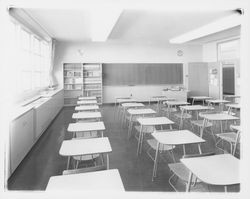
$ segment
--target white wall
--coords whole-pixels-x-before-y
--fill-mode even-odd
[[[198,62],[202,60],[202,46],[192,45],[194,46],[177,45],[157,44],[123,43],[105,42],[107,43],[89,43],[57,42],[56,45],[55,55],[54,78],[54,83],[61,85],[63,84],[63,69],[62,67],[63,63],[71,62],[72,63],[114,63],[184,63],[184,84],[186,87],[187,81],[187,62]],[[183,56],[177,56],[177,50],[183,50]],[[83,52],[83,55],[81,56],[78,51],[80,48]]]

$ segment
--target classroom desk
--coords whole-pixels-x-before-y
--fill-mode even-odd
[[[199,111],[203,111],[215,109],[213,107],[198,105],[188,105],[186,106],[180,106],[180,107],[183,111],[182,110],[183,114],[182,112],[183,115],[185,110],[186,112],[190,111],[194,111],[198,114],[196,114],[197,118],[198,121],[198,118],[199,114],[198,116]]]
[[[59,154],[63,156],[67,156],[68,158],[67,166],[67,170],[69,169],[70,159],[73,156],[82,156],[87,155],[102,154],[106,153],[107,155],[107,169],[109,169],[109,158],[108,153],[112,152],[112,149],[108,138],[106,137],[100,137],[102,138],[82,139],[64,140],[59,151]]]
[[[207,105],[210,106],[213,104],[219,104],[219,108],[222,112],[223,110],[223,106],[225,103],[229,103],[230,101],[218,99],[210,99],[212,100],[207,100],[205,101],[209,104]]]
[[[238,120],[239,118],[228,114],[222,113],[216,113],[214,114],[200,114],[200,117],[203,117],[205,121],[203,123],[205,127],[207,125],[205,124],[209,121],[220,121],[221,123],[221,133],[223,132],[222,125],[222,121],[229,121]],[[201,131],[201,137],[202,137],[204,130],[204,128],[202,128]]]
[[[77,99],[82,100],[96,100],[97,99],[96,96],[86,96],[84,97],[80,97]]]
[[[223,99],[228,100],[229,100],[234,103],[235,103],[235,99],[237,98],[241,98],[240,97],[239,95],[223,95]]]
[[[225,191],[227,191],[226,185],[240,184],[239,171],[239,167],[240,161],[236,158],[230,154],[220,154],[218,155],[199,157],[180,159],[180,160],[190,171],[189,180],[186,189],[187,192],[190,191],[190,187],[191,183],[192,175],[194,175],[200,179],[202,181],[208,184],[215,185],[220,185],[225,186]]]
[[[103,132],[105,129],[104,123],[101,121],[97,122],[92,122],[80,123],[82,122],[74,123],[70,123],[67,130],[69,132],[73,132],[73,137],[75,137],[76,133],[79,132],[83,132],[100,131],[101,133],[102,138],[103,136]]]
[[[145,105],[141,103],[133,102],[129,102],[131,103],[122,103],[121,105],[123,109],[123,114],[122,125],[125,120],[126,118],[126,110],[129,108],[135,108],[144,107]]]
[[[191,104],[185,101],[164,101],[163,104],[167,105],[168,115],[169,118],[170,116],[171,108],[180,106],[184,105],[188,105]]]
[[[152,109],[148,108],[144,109],[144,108],[142,109],[128,109],[127,111],[129,115],[129,121],[128,134],[128,138],[130,137],[132,129],[133,123],[133,116],[139,116],[141,115],[142,117],[146,115],[157,114],[155,113],[157,112]]]
[[[212,97],[204,96],[192,96],[189,98],[192,98],[192,105],[193,105],[195,101],[202,101],[204,106],[205,100],[212,99]]]
[[[100,112],[76,112],[78,113],[73,113],[72,118],[77,120],[77,121],[81,120],[85,120],[94,119],[100,120],[101,116],[102,117]]]
[[[152,101],[156,101],[157,103],[157,112],[159,112],[160,108],[160,104],[164,102],[165,101],[173,101],[176,99],[174,98],[170,98],[163,95],[161,96],[154,96],[150,97],[149,104],[150,106],[151,102]]]
[[[141,153],[143,141],[143,126],[148,126],[165,125],[170,125],[170,129],[172,129],[172,124],[174,124],[174,122],[170,120],[166,117],[149,117],[145,118],[138,118],[137,121],[139,122],[140,126],[140,131],[137,150],[137,156],[140,152]]]
[[[205,142],[205,140],[196,135],[190,131],[188,130],[179,130],[177,131],[155,131],[152,135],[156,140],[157,141],[157,145],[156,150],[154,162],[153,173],[152,180],[156,176],[158,160],[158,154],[159,150],[162,145],[173,145],[171,146],[179,145],[183,145],[183,151],[184,155],[186,154],[185,145],[188,144],[198,144],[198,147],[200,154],[201,152],[200,144]]]
[[[78,191],[90,191],[88,190],[95,191],[125,191],[121,177],[119,172],[118,169],[110,169],[112,170],[107,170],[91,172],[76,174],[66,175],[54,176],[50,177],[49,181],[46,188],[46,191],[58,190],[63,191],[69,191],[73,190]]]
[[[75,109],[77,111],[95,111],[99,110],[99,106],[97,105],[84,105],[86,106],[82,105],[80,106],[76,106]]]
[[[238,110],[236,109],[240,110],[241,109],[241,105],[239,104],[225,104],[226,107],[228,107],[228,114],[230,114],[234,111],[232,110],[235,109]]]
[[[126,99],[124,100],[129,99],[131,99],[131,97],[115,97],[115,105],[116,107],[117,103],[120,103],[118,101],[122,99]]]
[[[81,105],[92,105],[97,104],[97,100],[80,100],[76,102],[78,103],[76,104]]]

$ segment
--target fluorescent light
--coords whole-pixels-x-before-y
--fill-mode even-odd
[[[116,23],[118,19],[122,12],[122,9],[104,9],[96,10],[96,8],[94,12],[92,12],[91,31],[91,35],[92,41],[102,41],[100,42],[106,41]]]
[[[234,14],[223,18],[216,21],[203,26],[181,35],[173,38],[169,40],[170,43],[174,43],[176,44],[183,43],[206,36],[211,34],[225,30],[239,25],[241,24],[241,19],[239,14],[237,13]]]

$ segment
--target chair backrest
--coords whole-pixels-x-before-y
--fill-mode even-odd
[[[101,166],[88,167],[79,169],[65,170],[64,170],[62,174],[65,175],[77,174],[82,173],[91,172],[105,170],[106,168],[106,166],[104,165],[99,165]]]
[[[183,155],[182,159],[183,158],[188,158],[201,157],[210,156],[215,155],[215,152],[207,152],[209,153],[197,154],[193,154]]]

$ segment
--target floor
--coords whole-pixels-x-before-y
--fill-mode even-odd
[[[153,162],[145,152],[145,148],[138,158],[136,154],[137,144],[135,137],[127,138],[127,127],[121,125],[120,119],[114,113],[115,108],[111,105],[104,105],[101,111],[103,116],[103,120],[106,128],[105,135],[109,138],[112,148],[112,152],[110,155],[110,168],[118,168],[126,191],[148,191],[153,192],[157,191],[174,192],[173,188],[169,185],[168,180],[171,174],[167,164],[173,162],[172,158],[168,154],[164,155],[164,160],[162,159],[159,164],[157,178],[152,182],[151,178],[153,166]],[[59,151],[62,141],[66,139],[71,139],[71,135],[66,131],[69,123],[74,121],[71,118],[73,112],[74,112],[73,108],[65,107],[61,111],[19,166],[11,177],[8,182],[8,190],[45,190],[50,177],[56,175],[61,175],[63,170],[65,170],[67,162],[67,158],[60,156]],[[216,153],[222,153],[222,151],[215,149],[213,140],[210,134],[205,134],[206,143],[202,145],[202,152],[216,151]],[[208,186],[203,184],[193,191],[223,191],[223,187]],[[186,153],[198,153],[198,149],[196,145],[188,145]],[[177,147],[174,151],[175,157],[179,160],[183,154],[182,147]],[[232,186],[227,190],[235,192],[239,191],[239,186]],[[181,183],[177,183],[177,188],[184,192],[185,187]],[[190,128],[188,125],[184,128]]]

